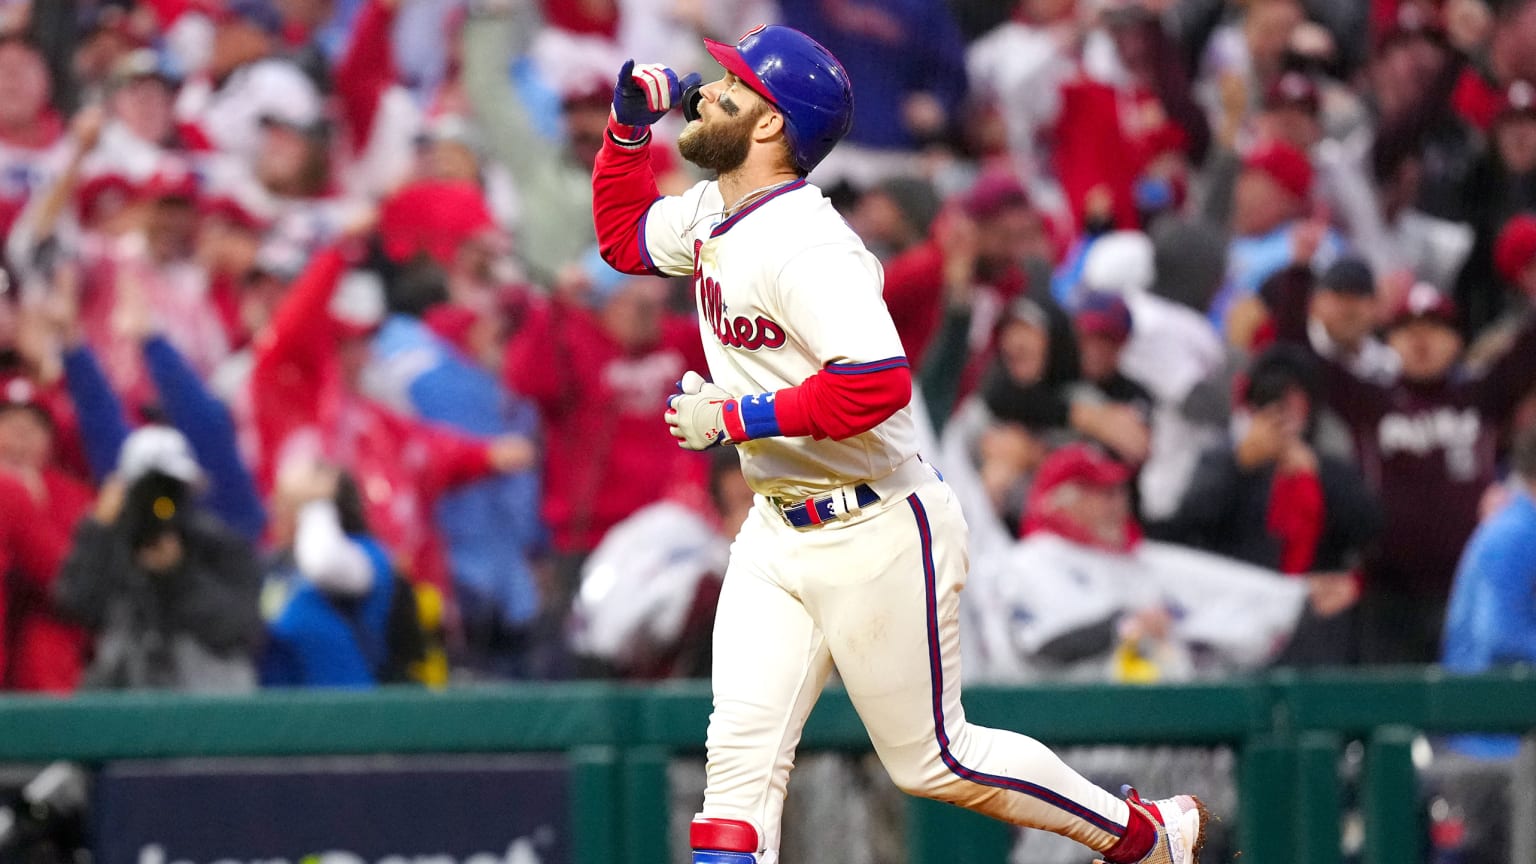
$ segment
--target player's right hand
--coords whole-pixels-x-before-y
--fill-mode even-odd
[[[613,107],[614,118],[621,124],[638,127],[653,125],[681,101],[683,90],[701,83],[702,79],[699,73],[692,73],[680,79],[676,72],[661,64],[645,64],[637,66],[633,60],[627,60],[620,71],[614,92]]]

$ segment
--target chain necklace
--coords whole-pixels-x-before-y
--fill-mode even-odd
[[[721,210],[697,215],[688,228],[690,232],[701,222],[708,218],[717,217],[727,218],[737,213],[746,206],[766,196],[770,193],[796,182],[800,177],[764,186],[750,191],[742,196],[733,204]]]

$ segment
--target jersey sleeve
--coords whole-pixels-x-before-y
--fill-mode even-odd
[[[714,183],[702,181],[680,196],[669,196],[658,198],[642,218],[640,233],[643,247],[641,253],[653,270],[669,276],[689,275],[693,272],[694,264],[693,248],[689,236],[693,224],[722,208]]]

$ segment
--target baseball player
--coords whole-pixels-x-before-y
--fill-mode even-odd
[[[1128,788],[1125,801],[1089,783],[1032,738],[967,724],[960,698],[959,599],[967,571],[967,529],[952,491],[916,454],[909,365],[882,299],[881,266],[806,176],[849,130],[854,102],[846,71],[826,49],[793,28],[769,26],[752,30],[735,45],[705,41],[726,75],[703,87],[663,66],[625,63],[619,75],[606,140],[594,170],[594,218],[604,259],[623,272],[692,276],[711,382],[690,371],[664,413],[681,447],[694,450],[736,445],[756,504],[735,540],[717,612],[705,802],[689,830],[694,864],[772,864],[777,861],[783,799],[801,729],[834,664],[888,773],[903,791],[957,804],[1008,822],[1058,832],[1089,846],[1109,862],[1197,863],[1208,816],[1192,795],[1145,802]],[[683,101],[689,122],[678,142],[681,155],[718,176],[679,196],[659,197],[651,167],[649,126]]]

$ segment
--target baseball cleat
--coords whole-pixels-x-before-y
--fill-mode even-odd
[[[1196,796],[1184,795],[1150,801],[1142,800],[1133,788],[1126,787],[1126,804],[1149,818],[1156,828],[1157,838],[1151,850],[1135,864],[1199,864],[1201,852],[1205,842],[1205,831],[1211,816],[1203,803]]]

